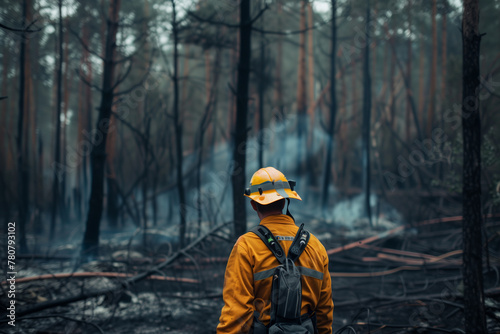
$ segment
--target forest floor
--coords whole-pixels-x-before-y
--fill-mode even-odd
[[[18,275],[16,282],[16,327],[9,326],[5,314],[7,303],[7,284],[2,281],[0,333],[214,333],[222,305],[222,291],[225,262],[233,244],[229,237],[230,230],[227,225],[213,230],[205,236],[196,239],[181,252],[174,252],[167,243],[146,247],[125,242],[104,244],[100,251],[101,256],[86,264],[78,264],[75,251],[70,248],[46,255],[25,255],[16,259]],[[365,236],[342,231],[321,239],[329,253],[334,304],[334,331],[341,333],[463,333],[463,311],[461,266],[462,260],[461,217],[431,220],[412,225],[370,230]],[[500,219],[493,217],[484,221],[488,252],[484,253],[484,284],[488,324],[491,333],[500,333]]]

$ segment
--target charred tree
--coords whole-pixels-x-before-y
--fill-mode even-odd
[[[365,37],[366,41],[364,50],[363,71],[363,110],[362,133],[362,186],[364,197],[364,206],[365,214],[370,222],[370,226],[373,226],[372,223],[370,201],[370,134],[371,112],[371,83],[369,59],[370,39],[370,0],[368,0],[367,3],[366,14]]]
[[[25,117],[27,113],[25,104],[26,84],[26,71],[27,53],[26,46],[30,39],[25,39],[25,34],[23,31],[20,41],[19,64],[19,93],[18,108],[19,112],[18,117],[18,129],[16,142],[17,150],[18,172],[18,211],[19,219],[18,223],[19,245],[22,251],[27,252],[26,231],[27,216],[29,204],[29,183],[28,160],[25,138],[24,125],[26,121]],[[28,21],[28,13],[30,4],[29,0],[23,0],[22,5],[23,28]]]
[[[306,157],[307,174],[308,184],[313,187],[317,187],[317,165],[314,158],[310,153],[314,151],[314,139],[315,115],[316,111],[315,104],[315,90],[314,67],[314,15],[312,1],[307,1],[307,27],[308,31],[307,40],[307,72],[308,70],[307,79],[307,104],[306,106],[309,124],[307,140]]]
[[[7,136],[7,127],[8,101],[6,100],[0,102],[1,107],[0,112],[1,113],[0,120],[0,162],[3,167],[0,176],[0,209],[2,212],[2,218],[7,222],[9,221],[10,211],[10,206],[7,202],[8,197],[7,183],[8,175],[11,171],[7,168],[9,159],[5,145],[5,140]],[[0,95],[0,100],[6,99],[8,94],[7,91],[7,70],[2,70],[2,91]],[[10,60],[9,53],[5,52],[3,55],[2,68],[4,69],[8,68]],[[2,47],[6,46],[6,40],[2,40]]]
[[[101,97],[101,103],[99,109],[99,115],[96,124],[96,130],[92,144],[91,163],[92,179],[88,213],[86,223],[86,228],[82,245],[82,253],[89,256],[96,255],[99,242],[100,223],[102,214],[103,205],[104,177],[106,157],[106,144],[113,102],[114,89],[113,81],[115,65],[114,57],[116,46],[116,36],[118,28],[118,16],[120,4],[120,0],[111,0],[109,6],[109,16],[107,22],[107,29],[105,47],[103,78]]]
[[[237,88],[236,95],[237,103],[236,124],[234,132],[232,178],[233,202],[234,236],[237,237],[246,232],[246,203],[243,194],[245,188],[246,168],[246,150],[247,132],[248,96],[251,50],[251,31],[250,8],[250,0],[241,0],[240,4],[239,51],[239,55],[237,79]]]
[[[266,56],[266,47],[264,33],[260,33],[260,46],[258,83],[258,137],[257,135],[258,143],[258,167],[260,168],[264,167],[264,146],[263,133],[262,133],[264,126],[264,102],[266,79],[265,80]],[[264,20],[261,21],[261,27],[264,28]],[[262,6],[262,0],[260,4]]]
[[[84,112],[86,116],[85,127],[88,133],[91,133],[92,121],[92,114],[93,110],[92,101],[92,90],[90,85],[85,85],[84,92],[84,99],[85,103]],[[90,165],[90,160],[87,154],[84,154],[82,161],[82,175],[83,187],[82,191],[83,195],[83,206],[84,212],[89,207],[85,204],[88,197],[89,191],[88,183]],[[84,35],[85,37],[84,42],[87,47],[84,47],[83,54],[85,61],[85,65],[86,72],[84,75],[87,82],[92,82],[92,63],[90,60],[90,56],[87,48],[90,42],[90,35],[88,26],[84,31]]]
[[[464,6],[462,27],[463,57],[462,69],[463,75],[462,111],[463,145],[463,240],[464,247],[463,256],[464,304],[465,329],[467,333],[487,333],[484,300],[484,293],[482,269],[482,221],[481,198],[481,130],[479,105],[480,73],[480,44],[481,36],[479,32],[479,0],[464,0]]]
[[[307,0],[301,0],[300,17],[300,25],[299,29],[301,32],[299,35],[299,49],[298,70],[297,93],[297,135],[298,141],[296,149],[297,149],[297,166],[296,173],[299,177],[302,173],[302,159],[304,159],[305,153],[305,139],[307,130],[306,123],[306,115],[307,110],[306,105],[307,101],[306,80],[306,42],[305,44],[306,34],[305,30],[306,26],[306,4]]]
[[[446,89],[447,67],[447,22],[448,8],[448,4],[447,0],[444,0],[444,7],[442,13],[442,41],[441,45],[442,45],[441,57],[442,61],[441,66],[441,100],[440,102],[441,106],[439,110],[441,113],[446,99]]]
[[[434,118],[436,103],[436,85],[437,77],[436,79],[437,67],[437,56],[438,58],[437,49],[437,25],[436,21],[437,11],[437,0],[433,0],[432,5],[432,55],[431,62],[430,85],[430,101],[427,122],[427,136],[431,136],[433,122]]]
[[[274,92],[274,103],[277,110],[276,114],[274,115],[278,120],[282,120],[284,117],[284,104],[283,100],[282,77],[282,71],[283,47],[283,36],[278,34],[276,44],[277,44],[276,59],[275,89]],[[277,0],[278,13],[277,24],[280,31],[282,30],[282,5],[281,0]]]
[[[406,141],[410,143],[410,131],[411,127],[410,116],[412,110],[411,103],[412,95],[411,97],[412,91],[412,75],[411,71],[412,65],[412,42],[411,38],[408,38],[407,45],[407,52],[408,54],[406,72],[406,80],[407,84],[406,91],[406,106],[405,125]],[[408,0],[408,26],[411,37],[412,29],[412,0]]]
[[[62,84],[62,73],[63,51],[63,35],[62,0],[58,0],[59,21],[58,24],[59,31],[58,38],[58,53],[57,76],[57,81],[56,112],[55,118],[56,124],[56,131],[54,145],[55,143],[55,152],[53,168],[54,170],[53,182],[52,193],[53,191],[52,200],[50,234],[50,240],[53,240],[56,226],[59,201],[60,184],[61,176],[60,174],[65,172],[63,166],[61,166],[61,120]]]
[[[420,34],[419,50],[419,77],[418,81],[419,85],[418,104],[418,108],[419,122],[422,126],[422,131],[425,131],[424,119],[425,101],[425,93],[424,95],[425,88],[424,83],[425,61],[425,52],[424,54],[425,46],[425,39],[423,35],[424,34]]]
[[[328,202],[331,173],[331,165],[333,150],[335,126],[335,123],[337,111],[336,86],[336,70],[337,38],[336,15],[336,0],[331,0],[331,42],[330,65],[330,116],[328,130],[328,141],[325,162],[322,201],[322,208],[325,209]]]
[[[183,143],[182,141],[183,129],[179,106],[179,92],[178,63],[179,53],[178,55],[179,33],[179,29],[177,20],[176,5],[175,0],[171,0],[172,4],[172,30],[174,46],[173,73],[172,79],[174,88],[173,107],[174,130],[176,139],[176,167],[177,187],[179,199],[180,229],[179,235],[180,245],[181,249],[185,245],[186,229],[186,216],[187,210],[186,206],[185,191],[183,177]]]

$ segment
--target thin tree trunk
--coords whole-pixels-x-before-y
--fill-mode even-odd
[[[356,58],[353,58],[352,62],[351,63],[351,69],[352,73],[351,80],[352,103],[352,104],[353,126],[357,128],[357,117],[354,116],[358,114],[359,111],[358,108],[358,97],[357,93],[359,88],[358,89],[357,75],[356,62]],[[354,52],[354,46],[352,46],[352,48],[351,52]]]
[[[405,125],[406,141],[410,142],[411,121],[410,123],[411,106],[412,78],[411,72],[412,62],[412,42],[411,38],[408,38],[407,45],[407,52],[408,56],[407,61],[406,78],[407,82],[406,93],[406,106]],[[408,0],[408,24],[410,36],[412,32],[412,0]]]
[[[188,88],[189,64],[189,55],[190,45],[186,43],[183,47],[184,51],[184,57],[182,73],[181,97],[180,103],[182,110],[190,110],[190,99],[188,99]],[[190,133],[195,130],[191,128],[192,126],[192,122],[187,122],[186,127],[186,132]],[[194,140],[192,142],[190,141],[192,136],[188,136],[187,141],[187,147],[192,147],[195,145]]]
[[[44,194],[40,192],[43,184],[43,174],[39,173],[41,169],[40,166],[40,161],[38,158],[38,144],[40,136],[37,133],[37,112],[36,103],[39,101],[37,91],[35,91],[32,73],[39,73],[39,63],[35,62],[31,66],[31,60],[28,63],[29,94],[27,96],[28,100],[29,112],[31,116],[30,124],[31,136],[31,143],[30,154],[32,158],[31,173],[33,181],[32,202],[34,206],[32,222],[37,232],[42,232],[41,228],[43,225],[40,220],[40,213],[42,205],[42,199],[44,198]],[[39,59],[39,44],[37,40],[32,40],[31,59]]]
[[[19,79],[19,93],[18,108],[19,112],[18,121],[18,130],[16,144],[17,144],[18,176],[18,203],[19,227],[17,231],[19,234],[19,243],[21,250],[27,252],[26,233],[27,214],[29,207],[29,186],[27,153],[24,148],[26,148],[24,127],[26,114],[25,98],[26,90],[26,64],[27,52],[26,48],[29,42],[29,38],[27,41],[24,37],[20,39]],[[29,0],[23,0],[22,4],[23,22],[24,27],[28,21],[28,13],[30,5]]]
[[[85,107],[84,112],[86,116],[85,125],[86,132],[90,134],[92,125],[92,115],[93,111],[92,104],[92,91],[90,85],[85,85],[84,91],[85,101],[84,105]],[[82,191],[83,195],[83,207],[84,211],[88,209],[87,205],[86,205],[88,198],[89,191],[88,186],[89,170],[89,161],[88,154],[84,154],[82,161],[83,187]],[[87,70],[85,74],[86,79],[88,82],[92,82],[92,63],[90,60],[89,53],[84,47],[83,53]],[[88,37],[84,40],[86,43],[87,47],[89,47],[89,28],[87,25],[84,31],[84,36]]]
[[[446,97],[446,88],[447,66],[447,18],[448,4],[447,0],[444,0],[444,7],[442,15],[442,53],[441,58],[442,56],[441,73],[441,94],[440,109],[439,107],[440,112],[443,112],[443,106],[445,105]]]
[[[83,130],[85,129],[84,118],[84,83],[80,80],[78,84],[78,94],[77,125],[76,148],[80,147],[82,140]],[[75,184],[74,191],[74,200],[75,212],[77,220],[80,221],[82,216],[81,189],[81,180],[82,176],[81,173],[82,169],[81,162],[80,160],[76,168]],[[84,57],[82,53],[80,61],[80,68],[83,68],[84,62]],[[83,33],[82,41],[83,39],[85,42],[85,27],[82,27]]]
[[[298,70],[297,93],[297,132],[298,136],[297,151],[297,164],[296,175],[299,176],[302,174],[302,159],[304,159],[305,147],[305,138],[307,130],[306,125],[306,112],[307,110],[306,105],[307,101],[306,80],[306,47],[305,43],[306,35],[305,29],[306,25],[306,4],[307,0],[301,0],[300,17],[300,22],[299,29],[301,32],[299,35],[299,49]]]
[[[65,149],[67,145],[67,129],[69,102],[69,95],[71,90],[69,76],[69,61],[68,57],[69,53],[68,49],[69,45],[68,40],[69,33],[67,28],[64,34],[64,66],[63,85],[64,89],[63,100],[63,106],[64,122],[62,123],[61,150],[61,155],[62,165],[65,166],[67,165],[66,160],[66,151]],[[61,190],[60,201],[62,205],[60,207],[60,215],[63,221],[68,221],[68,212],[66,194],[66,173],[62,173],[60,183]],[[66,16],[65,20],[64,25],[68,27],[68,19]]]
[[[266,84],[264,74],[265,76],[265,68],[266,56],[265,58],[266,51],[265,38],[263,33],[261,33],[260,38],[260,52],[259,71],[258,100],[258,137],[257,135],[258,143],[258,167],[260,168],[264,167],[264,141],[263,137],[264,119],[264,108],[265,102],[264,100]],[[263,30],[265,26],[264,17],[261,18],[261,27]],[[262,10],[263,7],[263,1],[260,1],[260,6]]]
[[[276,63],[275,85],[274,98],[274,104],[277,109],[277,113],[276,117],[279,121],[284,118],[284,108],[282,84],[282,66],[281,66],[283,59],[283,39],[282,35],[278,35],[276,43],[277,44]],[[278,30],[281,31],[282,27],[282,0],[277,0],[278,14]]]
[[[425,91],[424,82],[424,77],[425,67],[424,69],[425,61],[425,38],[421,33],[420,37],[419,50],[420,48],[419,57],[419,91],[418,106],[419,122],[422,126],[422,131],[424,131],[424,116],[425,98],[424,89]]]
[[[97,255],[97,248],[99,244],[100,223],[102,214],[103,204],[103,197],[104,179],[106,156],[106,146],[109,122],[111,115],[113,100],[113,82],[115,62],[114,57],[116,46],[116,37],[118,25],[118,17],[120,0],[111,0],[109,7],[109,17],[107,21],[107,27],[103,77],[101,102],[99,110],[99,115],[96,125],[96,132],[93,140],[93,144],[91,156],[92,180],[88,214],[86,224],[86,228],[82,245],[82,253],[88,253],[89,256]]]
[[[436,22],[437,10],[437,0],[433,0],[432,5],[432,58],[430,78],[430,99],[428,116],[427,121],[427,136],[430,137],[431,135],[434,118],[436,103],[436,85],[437,77],[436,79],[437,67],[437,26]]]
[[[484,300],[482,253],[483,244],[482,239],[481,177],[481,131],[479,101],[480,53],[479,14],[479,0],[464,0],[464,7],[462,28],[463,56],[462,68],[463,76],[462,111],[463,143],[463,239],[464,246],[463,257],[464,305],[465,333],[487,333]]]
[[[322,198],[321,204],[323,209],[326,209],[328,202],[332,164],[332,159],[335,129],[335,123],[337,111],[336,84],[336,70],[337,48],[337,38],[336,15],[337,6],[336,3],[337,0],[331,0],[331,40],[330,63],[330,116],[328,130],[328,141],[325,161],[324,176]]]
[[[366,43],[363,66],[363,105],[362,146],[363,188],[363,192],[365,197],[364,202],[365,214],[370,222],[370,226],[373,226],[371,217],[370,196],[370,135],[371,113],[371,84],[369,59],[370,31],[370,0],[367,0],[365,33]]]
[[[8,133],[8,126],[7,122],[8,118],[8,100],[5,100],[0,103],[1,107],[0,112],[0,164],[5,167],[1,169],[0,180],[0,210],[2,210],[2,218],[7,222],[9,221],[10,209],[10,205],[8,205],[7,200],[9,196],[7,192],[7,186],[6,182],[9,178],[10,169],[8,167],[8,162],[9,158],[7,152],[7,148],[5,144]],[[8,97],[7,75],[8,71],[6,70],[9,66],[10,60],[10,53],[6,51],[3,55],[2,72],[2,89],[0,96],[4,97]],[[2,40],[2,46],[5,47],[6,40]]]
[[[340,107],[341,115],[340,119],[342,120],[338,137],[341,140],[339,156],[340,178],[341,191],[346,191],[349,180],[348,157],[348,147],[347,143],[348,141],[349,121],[349,117],[347,109],[347,91],[346,76],[344,75],[346,67],[345,67],[340,71],[341,87],[341,94]]]
[[[307,151],[310,152],[313,150],[314,140],[314,136],[315,116],[316,108],[311,108],[315,103],[315,95],[314,64],[314,45],[313,41],[314,31],[312,28],[314,24],[313,19],[313,11],[312,4],[309,0],[307,3],[307,25],[308,29],[307,44],[308,76],[307,83],[307,95],[308,99],[307,106],[309,116],[310,127],[309,125],[309,130],[307,147]],[[309,173],[313,180],[310,181],[315,181],[314,175],[317,175],[311,167]],[[312,162],[311,158],[307,160]]]
[[[234,86],[237,85],[238,71],[233,70],[231,78],[231,87],[234,87],[229,92],[229,108],[228,121],[227,138],[232,138],[235,130],[237,114],[238,105],[238,100],[237,93],[235,97]],[[231,69],[239,68],[240,64],[237,62],[240,58],[241,36],[238,32],[236,35],[236,48],[231,48],[230,58],[231,64]],[[241,2],[238,10],[241,20]],[[237,20],[237,16],[236,14],[235,20]]]
[[[241,0],[240,5],[240,25],[239,32],[240,38],[237,86],[237,104],[236,127],[234,134],[232,179],[233,201],[234,236],[235,238],[246,232],[246,202],[243,195],[246,182],[246,150],[245,146],[247,139],[248,90],[249,83],[251,52],[251,32],[250,9],[250,0]]]
[[[174,124],[176,140],[176,164],[177,186],[179,201],[180,229],[179,239],[181,248],[185,246],[186,230],[186,214],[187,212],[185,194],[183,175],[183,145],[182,140],[183,128],[182,119],[179,108],[179,93],[178,62],[178,26],[176,14],[176,5],[175,0],[171,0],[172,4],[172,23],[174,47],[174,68],[173,77],[174,95],[173,104]]]
[[[59,18],[58,27],[59,31],[58,50],[57,84],[56,111],[55,119],[56,123],[55,148],[55,153],[53,169],[54,171],[52,193],[53,191],[51,217],[50,236],[50,240],[54,240],[57,219],[59,199],[60,183],[61,177],[60,173],[65,173],[64,166],[61,166],[61,119],[60,121],[61,114],[62,92],[62,73],[63,51],[63,35],[62,0],[58,1]]]
[[[387,117],[390,123],[392,130],[396,132],[395,112],[396,96],[395,87],[396,65],[396,56],[392,52],[390,58],[391,60],[390,64],[389,85],[389,94],[388,109],[388,113]],[[393,43],[394,36],[392,34],[390,38],[392,40],[388,43]]]

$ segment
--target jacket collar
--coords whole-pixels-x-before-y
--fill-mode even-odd
[[[261,225],[276,224],[290,224],[295,225],[295,223],[291,217],[287,215],[283,214],[278,214],[280,215],[274,215],[263,218],[260,223]]]

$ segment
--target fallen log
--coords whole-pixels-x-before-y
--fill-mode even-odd
[[[48,274],[29,277],[17,278],[15,283],[24,283],[32,281],[41,280],[55,279],[72,278],[92,278],[96,277],[117,278],[125,278],[134,277],[134,275],[126,273],[106,272],[76,272],[74,273],[68,273]],[[187,278],[180,278],[168,276],[152,275],[146,279],[157,280],[172,281],[186,283],[191,283],[196,284],[201,282],[195,279]],[[7,280],[0,283],[3,284],[8,284]]]

